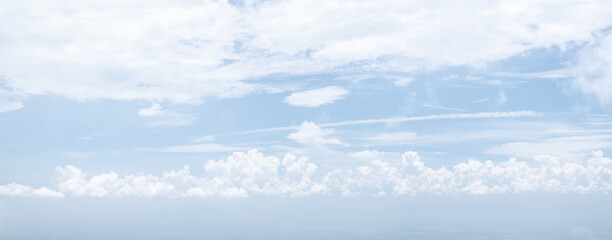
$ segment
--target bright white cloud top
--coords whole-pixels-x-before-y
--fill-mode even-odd
[[[612,160],[603,156],[603,152],[593,152],[589,159],[571,162],[563,162],[552,156],[539,156],[534,163],[519,161],[513,158],[507,161],[497,163],[472,160],[447,167],[429,168],[415,151],[402,154],[401,161],[389,162],[373,159],[369,164],[352,169],[337,169],[321,174],[317,174],[318,167],[305,157],[298,158],[292,154],[287,154],[281,159],[271,156],[265,156],[255,149],[247,152],[235,152],[225,160],[210,160],[204,166],[204,176],[193,175],[187,165],[181,170],[166,171],[160,177],[149,174],[140,174],[120,176],[113,172],[88,177],[81,169],[70,165],[56,168],[57,182],[56,191],[46,188],[34,189],[29,186],[14,184],[0,185],[0,195],[51,197],[75,196],[80,197],[120,197],[127,196],[150,197],[245,197],[253,195],[263,195],[301,197],[312,195],[340,194],[344,196],[354,196],[362,194],[379,195],[454,194],[491,194],[541,192],[574,193],[607,193],[612,191]]]
[[[599,0],[399,1],[330,0],[324,1],[284,0],[27,1],[0,1],[0,239],[82,239],[92,235],[104,239],[454,239],[611,239],[612,197],[612,1]]]

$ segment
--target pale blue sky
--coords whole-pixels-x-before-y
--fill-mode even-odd
[[[148,228],[172,223],[171,232],[185,232],[178,238],[294,238],[313,229],[321,233],[303,238],[354,238],[358,236],[377,238],[419,237],[444,240],[456,235],[467,239],[490,238],[606,239],[611,236],[604,223],[610,223],[611,209],[593,207],[607,205],[612,187],[612,60],[612,5],[606,1],[553,3],[534,1],[456,2],[399,1],[206,1],[106,2],[0,1],[0,239],[77,239],[96,226],[101,238],[166,238],[163,231],[144,232],[132,222],[143,221]],[[478,206],[515,208],[526,213],[519,216],[504,208],[497,222]],[[193,232],[193,221],[219,224],[209,235]],[[227,236],[233,218],[246,219],[237,226],[242,232]],[[70,217],[82,211],[92,225],[77,223]],[[181,211],[167,218],[163,209],[180,206]],[[396,211],[410,213],[415,206],[423,207],[406,219]],[[302,221],[295,229],[278,219]],[[331,206],[343,206],[335,214],[320,211]],[[316,222],[330,217],[339,221],[355,218],[355,222]],[[299,207],[290,214],[276,204]],[[474,211],[477,216],[463,225],[462,219]],[[350,214],[368,209],[372,211],[358,217]],[[256,205],[268,210],[269,216],[262,216]],[[191,208],[212,215],[187,213]],[[455,199],[463,210],[453,211]],[[394,207],[370,208],[377,203]],[[428,209],[441,216],[431,219]],[[112,224],[112,218],[130,218]],[[156,209],[149,214],[141,205]],[[569,205],[581,210],[565,211]],[[546,202],[561,201],[549,207]]]

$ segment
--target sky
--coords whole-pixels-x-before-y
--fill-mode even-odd
[[[612,114],[612,1],[365,1],[233,0],[125,1],[0,1],[0,239],[315,239],[492,239],[610,239],[612,217]]]

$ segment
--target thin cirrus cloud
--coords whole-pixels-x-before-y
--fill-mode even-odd
[[[610,64],[608,53],[610,35],[592,34],[612,25],[609,15],[612,5],[609,1],[565,1],[552,4],[547,1],[518,1],[510,0],[461,4],[451,1],[395,1],[357,2],[345,0],[317,1],[249,1],[239,8],[224,1],[137,1],[125,2],[86,1],[80,2],[12,1],[4,4],[0,12],[0,21],[6,24],[0,31],[6,38],[0,46],[0,67],[4,85],[24,95],[24,99],[31,95],[53,94],[79,100],[105,99],[124,100],[168,101],[174,103],[199,104],[206,97],[231,98],[266,90],[266,84],[251,80],[278,73],[297,75],[332,72],[343,72],[349,69],[359,71],[389,71],[403,72],[416,69],[432,69],[445,66],[475,65],[507,58],[534,49],[554,46],[564,49],[575,44],[588,43],[576,66],[574,87],[585,94],[593,94],[603,103],[609,102],[612,94],[595,86],[608,83]],[[5,111],[19,109],[23,99],[17,99],[1,109]]]
[[[372,124],[383,123],[394,123],[414,121],[442,120],[449,119],[470,119],[493,118],[511,118],[534,117],[542,116],[542,114],[532,111],[511,111],[509,112],[489,112],[467,113],[442,114],[421,116],[405,117],[384,118],[376,119],[352,120],[337,122],[317,124],[318,127],[324,127],[347,126]],[[293,130],[297,129],[301,126],[286,126],[284,127],[278,127],[257,129],[245,131],[222,134],[218,136],[229,136],[249,134],[268,132],[273,132]]]
[[[255,149],[247,152],[235,152],[224,160],[210,160],[204,166],[205,175],[201,176],[192,174],[188,165],[180,170],[167,171],[160,176],[140,174],[120,176],[113,172],[88,177],[84,171],[71,165],[56,168],[55,190],[44,188],[34,189],[29,186],[17,184],[0,185],[0,195],[50,197],[166,197],[170,198],[191,197],[227,197],[274,196],[302,197],[314,195],[333,195],[352,196],[366,194],[379,196],[390,195],[447,194],[470,194],[547,193],[573,193],[592,194],[609,193],[612,189],[612,159],[604,157],[602,151],[594,151],[590,157],[582,160],[570,162],[563,161],[551,156],[539,155],[535,162],[526,162],[513,159],[501,162],[469,160],[450,166],[435,169],[428,167],[417,152],[405,152],[399,161],[388,162],[374,159],[369,164],[350,169],[337,169],[317,174],[318,167],[306,157],[299,158],[291,154],[286,154],[282,159],[272,156],[265,156]],[[363,157],[370,154],[359,154]]]
[[[329,86],[323,88],[304,91],[302,92],[297,92],[293,93],[285,98],[284,102],[292,106],[311,107],[316,107],[332,103],[336,101],[345,98],[343,97],[349,93],[346,89],[336,86]]]

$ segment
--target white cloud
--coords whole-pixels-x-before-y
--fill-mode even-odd
[[[303,144],[308,145],[335,144],[333,145],[347,145],[342,143],[338,138],[327,137],[335,132],[331,129],[322,129],[313,122],[306,121],[296,128],[297,131],[289,134],[288,138],[296,141]]]
[[[464,109],[448,107],[436,105],[428,104],[423,104],[422,106],[431,108],[436,109],[447,110],[461,112],[465,112],[466,110]]]
[[[198,138],[192,141],[195,142],[207,142],[214,141],[215,139],[215,137],[210,135],[206,135],[208,136],[203,136]]]
[[[312,107],[316,107],[327,104],[332,103],[343,98],[349,92],[342,87],[334,86],[329,86],[323,88],[293,93],[284,99],[285,102],[292,106]]]
[[[160,104],[156,103],[152,103],[150,107],[146,108],[143,108],[139,110],[138,115],[145,117],[155,116],[160,114],[162,111],[162,107]]]
[[[504,90],[502,89],[500,89],[497,95],[496,102],[499,105],[505,104],[508,101]]]
[[[255,91],[267,91],[266,84],[251,80],[274,73],[301,74],[340,72],[347,70],[406,71],[452,65],[473,65],[506,58],[532,49],[585,42],[592,39],[592,32],[610,26],[610,3],[606,1],[571,1],[559,2],[515,0],[475,2],[461,5],[453,1],[379,1],[375,2],[339,0],[321,1],[303,1],[297,0],[253,2],[241,7],[232,6],[225,1],[137,1],[126,2],[82,1],[60,2],[38,1],[13,1],[2,5],[0,22],[7,23],[0,31],[1,75],[6,76],[6,85],[28,95],[55,94],[78,100],[104,99],[162,101],[197,104],[205,97],[239,97]],[[12,101],[9,109],[16,109],[19,105]]]
[[[152,103],[150,107],[140,109],[138,112],[138,115],[146,118],[147,122],[147,126],[151,127],[168,126],[183,126],[188,125],[192,123],[197,119],[196,115],[187,113],[179,112],[175,110],[164,109],[159,103]]]
[[[514,158],[504,162],[495,163],[490,161],[483,162],[472,160],[457,164],[451,167],[434,169],[427,167],[416,152],[407,152],[403,155],[401,167],[378,160],[371,161],[370,165],[359,167],[353,170],[335,170],[329,173],[323,178],[322,183],[346,196],[364,193],[379,195],[381,191],[396,195],[413,194],[454,194],[458,193],[477,194],[523,193],[527,192],[594,193],[607,193],[612,191],[612,160],[603,156],[602,152],[597,151],[588,159],[577,162],[541,161],[537,163],[518,161]]]
[[[310,176],[317,169],[316,165],[309,163],[308,158],[298,158],[288,153],[282,160],[275,157],[263,155],[256,150],[252,150],[246,153],[234,153],[225,160],[210,160],[204,165],[205,175],[201,176],[192,175],[188,166],[178,171],[172,170],[158,176],[140,174],[120,176],[112,172],[87,178],[83,171],[73,166],[60,167],[56,168],[58,179],[57,187],[64,193],[76,196],[109,197],[134,196],[149,197],[206,197],[210,196],[231,197],[244,197],[252,195],[303,196],[322,193],[326,190],[324,186],[311,180]]]
[[[566,160],[570,160],[581,159],[585,157],[586,153],[600,149],[606,149],[612,147],[612,135],[600,134],[595,135],[583,135],[552,138],[537,141],[523,142],[513,142],[495,146],[494,146],[484,152],[488,154],[507,155],[527,159],[540,155],[551,155]]]
[[[503,162],[482,161],[473,160],[435,169],[428,167],[425,161],[415,152],[405,152],[399,161],[390,161],[372,160],[369,164],[352,169],[337,169],[322,173],[315,173],[319,168],[305,157],[299,158],[291,154],[286,154],[282,160],[273,156],[265,156],[256,150],[252,150],[245,153],[239,152],[234,153],[225,160],[209,160],[204,167],[204,174],[200,176],[192,174],[188,165],[180,170],[167,171],[160,176],[139,173],[121,176],[113,172],[88,177],[82,170],[70,165],[56,168],[57,191],[46,188],[33,189],[29,186],[17,184],[0,185],[0,195],[20,196],[59,197],[65,196],[90,197],[123,197],[127,196],[148,197],[244,197],[257,195],[298,197],[325,194],[340,194],[346,196],[353,196],[359,194],[369,194],[377,196],[391,195],[442,194],[494,194],[540,192],[605,194],[612,192],[612,159],[605,157],[601,151],[594,151],[589,158],[572,161],[564,161],[551,156],[539,155],[535,161],[519,161],[513,158]],[[313,176],[323,176],[318,179]]]
[[[595,98],[602,104],[607,105],[612,103],[612,34],[608,33],[608,34],[598,36],[597,40],[588,45],[578,53],[578,59],[573,68],[575,76],[573,82],[573,86],[589,97]]]
[[[395,123],[413,121],[439,120],[450,119],[469,119],[492,118],[510,118],[533,117],[541,116],[541,114],[531,111],[512,111],[510,112],[484,112],[472,113],[450,114],[444,114],[421,116],[386,118],[378,119],[353,120],[320,124],[318,126],[322,127],[345,126],[360,125],[382,123]],[[251,130],[220,135],[221,136],[228,136],[248,134],[256,133],[271,132],[294,130],[301,126],[286,126],[284,127],[277,127]]]
[[[12,183],[5,185],[0,185],[0,196],[4,195],[7,196],[24,196],[47,197],[58,198],[65,197],[63,193],[51,190],[45,187],[43,187],[36,189],[26,185]]]
[[[17,91],[13,89],[4,88],[2,83],[2,79],[0,77],[0,113],[5,112],[16,110],[23,108],[23,101],[27,98],[25,94],[19,91]]]

